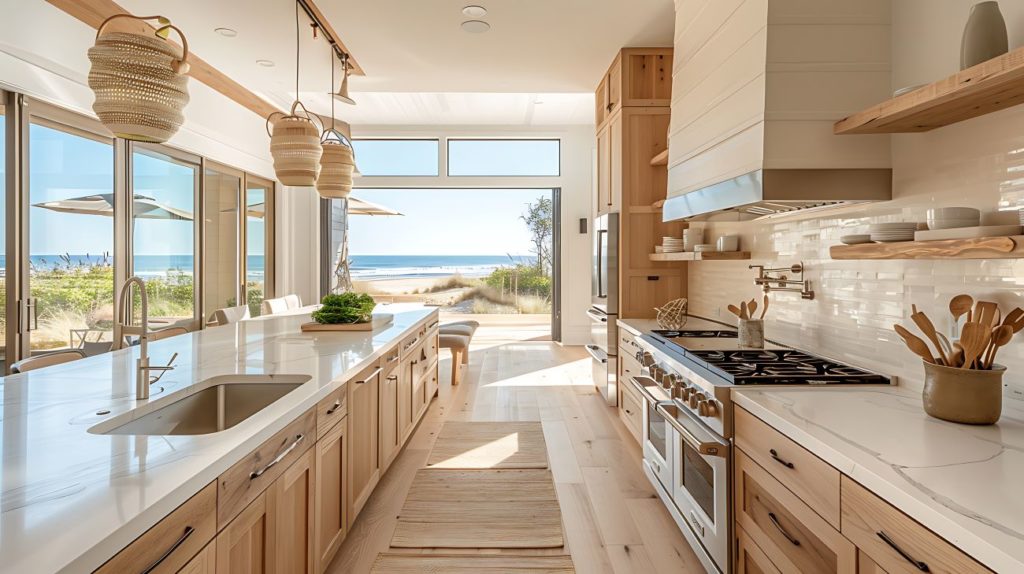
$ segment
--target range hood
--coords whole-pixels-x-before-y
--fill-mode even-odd
[[[862,203],[892,200],[892,170],[888,168],[867,169],[761,169],[699,189],[667,198],[663,208],[663,221],[671,221],[685,219],[695,220],[706,219],[714,215],[727,212],[736,213],[740,219],[746,220],[823,210]]]

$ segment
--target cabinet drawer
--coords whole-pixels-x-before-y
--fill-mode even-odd
[[[640,440],[640,434],[642,430],[642,406],[632,393],[624,390],[622,394],[622,402],[619,407],[620,414],[626,426],[638,441]]]
[[[414,425],[421,416],[427,405],[426,388],[426,380],[429,376],[421,376],[414,380],[412,390],[412,408]]]
[[[765,553],[771,562],[784,572],[856,574],[856,547],[835,529],[741,450],[737,449],[735,455],[735,511],[737,523]]]
[[[742,528],[736,527],[737,544],[736,569],[737,574],[781,574],[779,570],[774,566],[763,551],[754,543],[746,532]]]
[[[623,389],[623,393],[632,395],[636,401],[641,401],[643,397],[638,392],[631,382],[633,377],[642,375],[640,364],[630,359],[620,358],[622,371],[619,381],[619,386]]]
[[[331,428],[345,417],[347,413],[347,400],[348,390],[346,384],[342,386],[320,401],[318,403],[316,407],[316,436],[318,440],[324,436]]]
[[[929,572],[936,574],[970,573],[989,572],[986,568],[929,530],[847,477],[842,478],[842,532],[880,567],[891,574]]]
[[[299,417],[221,475],[218,480],[217,524],[222,527],[243,510],[283,473],[287,468],[315,443],[316,417],[314,410],[310,410]]]
[[[746,452],[749,456],[800,498],[804,502],[836,528],[840,527],[840,483],[840,472],[745,410],[738,407],[734,409],[736,444]]]
[[[117,574],[128,572],[174,573],[181,569],[215,537],[217,531],[216,514],[217,497],[216,484],[212,482],[126,547],[97,570],[98,574]]]

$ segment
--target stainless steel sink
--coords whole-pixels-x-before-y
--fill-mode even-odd
[[[197,435],[214,433],[233,427],[275,402],[312,378],[306,375],[224,375],[208,379],[186,390],[114,417],[89,429],[89,433],[112,435]]]

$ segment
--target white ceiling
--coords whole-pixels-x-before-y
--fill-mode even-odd
[[[671,46],[673,30],[673,0],[359,0],[317,0],[319,6],[367,74],[350,80],[351,93],[359,106],[338,106],[338,117],[357,124],[453,124],[548,125],[593,123],[591,92],[620,46]],[[172,3],[149,0],[119,0],[128,11],[139,14],[162,13],[184,30],[195,53],[251,90],[282,107],[290,106],[295,90],[295,5],[289,0],[180,0]],[[329,114],[330,52],[324,39],[313,40],[306,15],[301,13],[301,99],[315,111]],[[462,8],[469,3],[486,6],[491,30],[481,35],[461,31]],[[226,38],[213,31],[222,26],[237,30],[237,37]],[[276,62],[271,69],[255,64],[260,58]]]

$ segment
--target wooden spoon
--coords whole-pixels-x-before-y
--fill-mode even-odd
[[[1014,337],[1013,328],[1007,325],[1003,325],[992,331],[991,341],[989,345],[987,358],[984,363],[984,369],[991,369],[997,352],[1000,347],[1005,345]]]
[[[756,310],[758,305],[755,299],[751,299],[747,304],[749,316],[752,320],[754,318],[754,314]]]
[[[923,333],[932,343],[937,350],[944,364],[949,364],[949,358],[939,341],[934,325],[925,313],[917,311],[915,306],[913,306],[914,312],[911,316],[913,321]]]
[[[729,304],[726,308],[732,313],[739,318],[742,318],[741,309],[736,306],[737,305]]]
[[[934,364],[936,362],[926,342],[910,332],[900,324],[895,324],[894,329],[903,339],[908,348],[927,362]]]
[[[960,340],[960,343],[964,350],[964,368],[974,368],[974,364],[980,355],[986,348],[991,337],[992,332],[990,326],[984,324],[979,322],[969,322],[964,325]]]
[[[961,294],[952,298],[949,304],[949,309],[954,319],[954,323],[957,323],[960,317],[970,312],[975,302],[971,296],[965,294]]]
[[[759,318],[763,320],[765,316],[768,309],[769,303],[769,298],[766,293],[763,297],[763,304],[760,316]]]
[[[963,368],[964,350],[958,341],[953,344],[953,348],[950,354],[950,363],[948,366],[956,368]]]
[[[746,301],[742,301],[740,305],[740,309],[741,313],[740,318],[743,319],[748,319],[749,315]]]

